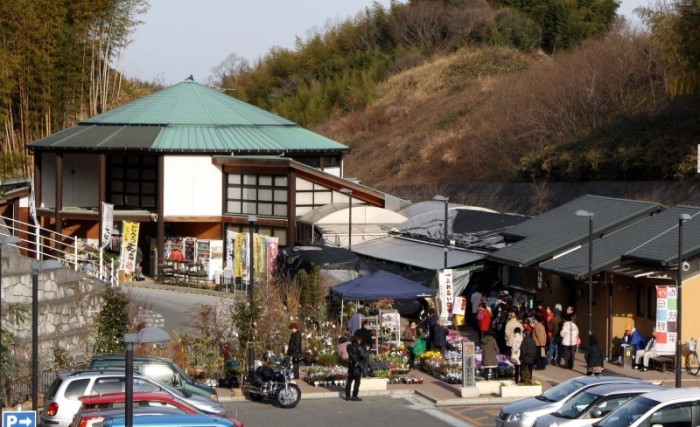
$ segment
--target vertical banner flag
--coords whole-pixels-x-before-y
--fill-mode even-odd
[[[440,317],[446,320],[448,319],[452,309],[454,301],[453,288],[453,269],[446,269],[439,272],[439,298],[440,302],[439,305],[439,313]]]
[[[235,271],[234,260],[236,254],[235,249],[236,235],[237,233],[231,230],[226,230],[226,240],[225,244],[226,250],[225,268]]]
[[[136,265],[137,246],[139,230],[139,223],[123,221],[122,234],[122,243],[120,257],[121,270],[134,273]]]
[[[113,211],[114,205],[103,202],[101,202],[102,227],[101,232],[101,248],[107,247],[111,242],[111,236],[113,225]]]
[[[657,303],[656,320],[656,350],[658,355],[670,355],[675,354],[676,348],[676,340],[680,338],[677,335],[677,321],[678,309],[677,290],[675,286],[656,286]]]
[[[272,278],[273,274],[275,270],[276,260],[278,253],[278,237],[267,237],[267,278],[268,284]]]
[[[38,219],[36,213],[36,204],[34,184],[34,180],[33,177],[30,181],[30,193],[29,208],[30,216],[35,226],[38,227],[39,225]]]
[[[240,267],[240,276],[244,282],[248,282],[252,279],[249,277],[250,269],[250,262],[252,262],[251,255],[251,245],[249,233],[242,233],[238,236],[240,240],[240,252],[241,256],[237,263]]]

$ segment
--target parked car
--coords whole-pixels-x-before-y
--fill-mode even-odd
[[[670,426],[675,427],[696,426],[700,425],[700,388],[680,388],[653,392],[638,396],[630,400],[613,411],[601,420],[592,425],[596,427],[609,427]]]
[[[44,406],[40,417],[43,427],[67,427],[82,404],[79,398],[86,395],[120,392],[125,392],[125,370],[93,370],[91,371],[63,372],[58,374],[56,378],[49,388],[44,398]],[[134,392],[141,391],[162,391],[180,397],[192,405],[205,412],[217,415],[222,415],[226,412],[219,403],[207,398],[198,395],[186,394],[174,388],[155,379],[138,374],[134,374],[133,386]]]
[[[70,427],[94,427],[98,424],[101,424],[106,418],[119,417],[124,417],[124,407],[117,409],[100,409],[82,410],[77,413]],[[186,414],[186,412],[178,408],[161,406],[161,407],[144,406],[142,407],[134,407],[133,414],[134,417],[149,415],[167,415]]]
[[[134,356],[134,370],[148,377],[154,378],[186,393],[187,392],[203,396],[213,400],[218,401],[217,393],[215,389],[192,379],[184,370],[171,360],[166,358],[145,356]],[[125,369],[125,355],[100,355],[93,357],[90,365],[90,369]]]
[[[80,409],[73,420],[71,427],[90,427],[93,422],[92,419],[101,419],[110,415],[101,414],[101,411],[119,410],[123,416],[125,406],[126,394],[121,392],[79,397],[82,404]],[[163,392],[135,392],[132,399],[134,409],[139,408],[175,408],[182,412],[190,414],[203,414],[203,412],[179,397]],[[237,427],[244,427],[243,423],[236,419],[227,417]]]
[[[667,390],[668,387],[646,383],[633,383],[629,384],[608,384],[591,387],[571,398],[560,408],[556,411],[539,417],[535,423],[535,427],[577,427],[588,426],[604,417],[618,407],[638,395],[654,391]]]
[[[233,427],[233,423],[229,420],[224,418],[206,415],[191,415],[186,415],[145,416],[138,417],[134,417],[133,422],[133,427]],[[106,418],[101,425],[97,424],[93,427],[125,427],[125,417]]]
[[[538,417],[555,411],[562,407],[564,403],[577,394],[589,388],[597,385],[617,383],[638,383],[643,381],[639,379],[628,377],[600,376],[580,376],[561,383],[540,395],[514,402],[504,407],[497,416],[495,421],[496,427],[532,427]]]

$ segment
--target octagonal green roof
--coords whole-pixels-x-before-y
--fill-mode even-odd
[[[220,126],[281,125],[296,126],[295,123],[191,80],[186,80],[180,83],[135,101],[86,120],[83,124],[140,125],[199,125]]]
[[[31,143],[30,149],[57,150],[138,150],[168,152],[186,152],[242,154],[318,152],[340,153],[350,151],[347,146],[305,129],[293,122],[188,79],[151,95],[85,120],[77,125]]]

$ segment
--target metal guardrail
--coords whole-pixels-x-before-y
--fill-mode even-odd
[[[20,238],[21,242],[13,246],[39,260],[54,259],[60,261],[67,268],[82,272],[87,275],[107,282],[114,286],[118,286],[118,275],[113,260],[105,261],[102,249],[94,248],[74,237],[61,234],[52,230],[0,215],[0,220],[4,221],[4,225],[0,222],[0,236],[12,235]]]

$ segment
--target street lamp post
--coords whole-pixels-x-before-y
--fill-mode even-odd
[[[2,249],[4,245],[11,244],[16,244],[21,242],[21,238],[11,235],[0,237],[0,367],[3,366],[3,359],[2,361],[3,354],[2,331],[2,277],[3,279],[2,270]],[[3,377],[0,372],[0,402],[4,404],[4,399],[2,399],[4,395],[3,381]]]
[[[170,341],[171,337],[169,333],[160,328],[154,327],[145,328],[135,333],[124,334],[123,339],[125,346],[126,353],[125,370],[125,427],[133,427],[133,354],[134,344],[147,344],[166,343]]]
[[[257,221],[257,215],[248,215],[249,229],[249,273],[248,294],[248,298],[251,310],[253,309],[254,299],[254,288],[253,290],[254,282],[254,226]],[[247,357],[248,361],[247,367],[248,371],[248,375],[252,375],[255,368],[255,355],[252,340],[248,345]],[[252,331],[252,324],[251,329]]]
[[[352,193],[353,193],[351,189],[345,188],[343,188],[338,191],[349,196],[349,215],[348,236],[348,249],[352,251]]]
[[[684,221],[690,220],[691,216],[688,214],[680,214],[678,220],[678,249],[677,272],[676,290],[677,306],[677,331],[675,355],[675,388],[682,388],[681,373],[681,362],[682,344],[681,340],[682,322],[682,283],[683,275],[682,260],[683,238],[682,228]]]
[[[589,221],[588,238],[588,331],[589,345],[590,343],[590,338],[593,334],[592,330],[593,316],[593,294],[592,271],[592,257],[593,253],[592,248],[593,222],[594,213],[583,210],[578,210],[575,214],[582,217],[587,217]]]
[[[31,264],[32,276],[32,410],[38,411],[38,388],[39,386],[38,351],[38,280],[39,272],[44,271],[62,269],[63,265],[57,260],[45,260]]]
[[[449,243],[448,236],[448,207],[449,197],[443,196],[441,195],[437,195],[432,198],[435,201],[439,201],[444,202],[444,228],[443,232],[444,254],[444,269],[447,269],[448,265],[448,247]]]

